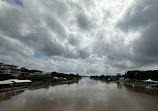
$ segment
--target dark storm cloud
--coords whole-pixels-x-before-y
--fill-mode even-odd
[[[22,20],[26,17],[25,14],[21,13],[24,12],[20,10],[14,6],[8,7],[5,6],[1,8],[0,13],[0,27],[1,31],[2,31],[6,34],[14,37],[15,36],[19,36],[20,32],[19,27],[20,29],[20,24],[25,20]],[[5,8],[5,10],[2,10],[2,8]]]
[[[88,51],[87,52],[82,49],[80,49],[80,46],[78,38],[73,35],[68,33],[66,29],[64,28],[66,27],[65,22],[68,18],[69,19],[67,15],[68,13],[68,7],[65,2],[57,1],[58,0],[55,0],[51,1],[42,2],[43,3],[41,6],[42,10],[38,9],[38,7],[35,11],[34,7],[30,7],[30,9],[27,9],[28,6],[27,1],[23,1],[24,3],[24,7],[26,8],[21,7],[17,7],[16,5],[3,2],[0,3],[4,3],[1,8],[5,10],[0,10],[0,32],[10,38],[14,38],[22,44],[29,46],[31,48],[35,49],[36,51],[40,51],[45,55],[50,57],[55,56],[60,56],[68,58],[83,58],[83,59],[89,56]],[[30,5],[35,5],[39,2],[35,1]],[[53,11],[51,15],[47,14]],[[7,41],[3,41],[4,45]],[[12,1],[7,1],[10,3]],[[40,1],[39,4],[41,3]]]
[[[155,0],[121,0],[117,1],[107,0],[98,1],[94,0],[24,0],[4,0],[0,2],[0,61],[7,61],[24,66],[32,67],[50,71],[54,70],[64,72],[74,72],[88,74],[93,74],[97,73],[104,74],[108,73],[111,74],[115,72],[124,70],[126,68],[133,68],[148,65],[156,64],[158,60],[157,37],[158,33],[157,28],[158,30],[158,17],[157,6],[158,2]],[[140,38],[135,39],[135,33],[139,34]],[[121,12],[125,12],[123,16]],[[36,57],[40,55],[40,58]]]
[[[91,27],[91,23],[90,22],[86,16],[85,14],[80,14],[78,15],[77,16],[77,20],[78,24],[81,29],[89,29]]]
[[[10,3],[14,3],[18,5],[23,6],[22,1],[20,0],[4,0],[2,1],[6,1]]]
[[[69,43],[74,46],[76,46],[80,45],[79,40],[71,35],[70,35],[68,39]]]
[[[33,49],[30,48],[25,45],[19,41],[15,39],[12,39],[6,36],[2,35],[0,35],[0,54],[5,56],[8,55],[19,56],[17,55],[26,56],[24,57],[28,56],[32,56],[34,53]]]
[[[80,49],[79,52],[79,56],[83,59],[88,58],[90,56],[90,52],[87,51],[89,50],[84,49]]]
[[[126,11],[126,12],[123,18],[118,24],[118,26],[122,29],[126,31],[130,30],[130,32],[133,28],[133,30],[141,28],[144,28],[148,26],[148,25],[152,25],[156,23],[157,23],[158,13],[157,11],[158,1],[154,0],[136,0]]]
[[[137,39],[133,41],[133,42],[131,45],[135,54],[135,56],[132,61],[138,64],[150,64],[151,66],[152,62],[154,64],[158,62],[158,30],[157,32],[158,26],[158,1],[156,0],[136,0],[135,3],[130,6],[123,17],[123,18],[118,24],[118,25],[121,29],[127,33],[132,32],[139,32],[140,34],[140,38]]]
[[[47,21],[47,26],[51,28],[51,30],[57,34],[58,34],[59,39],[61,39],[61,40],[66,38],[66,32],[64,28],[60,22],[56,19],[53,17],[46,17],[45,21]]]

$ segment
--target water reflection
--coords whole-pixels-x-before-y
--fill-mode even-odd
[[[15,91],[3,93],[0,94],[0,101],[4,101],[9,99],[14,96],[18,95],[24,92],[24,90],[17,90]]]
[[[158,109],[157,102],[158,104],[158,97],[150,95],[139,93],[134,92],[130,90],[123,85],[122,84],[110,83],[92,80],[88,78],[83,78],[85,79],[80,80],[78,84],[77,83],[69,85],[50,86],[46,88],[43,88],[31,90],[26,90],[17,95],[16,95],[11,98],[7,100],[3,101],[0,102],[0,111],[10,111],[10,109],[13,111],[65,111],[97,111],[95,110],[102,111],[146,111],[150,110],[155,111]]]

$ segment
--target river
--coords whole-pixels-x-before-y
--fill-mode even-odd
[[[136,92],[122,85],[120,85],[116,83],[110,82],[110,83],[93,80],[92,80],[88,78],[83,78],[78,83],[70,84],[71,85],[64,84],[66,85],[49,86],[45,88],[23,90],[19,92],[12,92],[0,94],[0,111],[158,111],[158,96],[151,95],[143,93]]]

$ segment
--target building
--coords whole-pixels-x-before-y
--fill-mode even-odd
[[[9,81],[0,81],[0,88],[4,88],[13,86],[13,82]]]
[[[18,78],[21,72],[21,69],[18,68],[18,66],[11,64],[13,65],[7,64],[3,64],[5,63],[0,62],[0,80],[4,80],[12,78]]]
[[[11,74],[11,69],[3,69],[3,74]]]
[[[3,71],[4,69],[3,74],[10,74],[15,77],[18,77],[20,75],[21,71],[21,69],[17,68],[19,67],[15,65],[3,64]]]
[[[14,86],[18,86],[21,85],[19,86],[24,85],[30,84],[33,82],[30,80],[26,80],[12,79],[8,79],[10,80],[6,80],[0,81],[0,88],[4,88]]]

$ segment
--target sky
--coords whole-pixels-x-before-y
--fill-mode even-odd
[[[0,61],[9,64],[14,64],[31,69],[36,69],[48,72],[56,71],[66,73],[77,73],[81,75],[113,75],[117,73],[123,74],[129,70],[153,70],[158,69],[158,0],[0,0]]]

